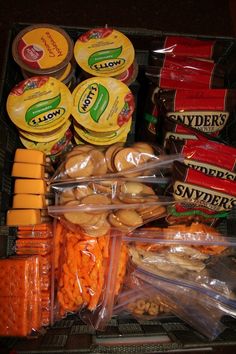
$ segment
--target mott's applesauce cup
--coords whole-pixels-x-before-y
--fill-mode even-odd
[[[81,126],[77,125],[74,124],[74,129],[77,137],[90,144],[95,145],[106,146],[111,145],[118,142],[126,142],[128,133],[129,133],[131,126],[131,118],[128,123],[124,125],[119,129],[113,132],[99,133],[86,129]]]
[[[105,77],[115,77],[124,73],[133,65],[135,56],[135,50],[130,40],[122,33],[116,30],[108,28],[97,28],[89,31],[80,36],[76,42],[74,48],[74,56],[79,66],[86,72],[94,76]]]
[[[50,132],[62,126],[67,121],[70,116],[72,107],[72,96],[67,86],[53,77],[41,76],[39,77],[33,77],[21,82],[12,89],[7,99],[7,111],[10,118],[15,125],[20,129],[27,132],[35,134]]]
[[[29,26],[19,32],[13,42],[12,49],[12,54],[14,59],[19,66],[28,73],[35,75],[48,75],[57,77],[63,74],[73,55],[73,42],[67,33],[59,27],[47,24],[41,24],[37,25]]]
[[[72,94],[73,100],[72,114],[77,123],[86,129],[88,129],[94,132],[103,133],[118,131],[122,126],[130,121],[135,108],[134,97],[127,85],[113,78],[107,78],[93,77],[82,82],[75,88]]]
[[[43,133],[39,134],[35,134],[29,133],[19,129],[19,132],[21,136],[36,143],[43,143],[52,142],[50,141],[61,139],[61,138],[69,128],[71,124],[71,120],[67,120],[62,126],[50,132]]]
[[[70,129],[66,129],[68,130],[58,138],[49,142],[41,142],[41,143],[30,140],[21,135],[20,136],[21,143],[28,149],[32,149],[41,151],[45,153],[48,156],[56,155],[62,152],[63,152],[66,147],[70,142],[72,138],[72,133]]]

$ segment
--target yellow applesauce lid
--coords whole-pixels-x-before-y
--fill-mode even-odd
[[[72,115],[79,124],[85,128],[97,132],[112,132],[121,128],[123,124],[127,123],[131,119],[135,106],[134,97],[127,85],[124,84],[118,80],[113,78],[105,78],[93,77],[82,82],[75,88],[72,94],[73,100]]]
[[[35,74],[49,74],[62,69],[68,65],[73,55],[73,42],[69,35],[61,28],[50,24],[41,24],[37,25],[28,26],[17,34],[13,42],[12,49],[12,54],[14,59],[19,66],[24,69]]]
[[[105,145],[103,146],[111,145],[117,142],[125,142],[126,140],[131,127],[131,118],[130,121],[122,127],[116,131],[108,133],[96,133],[78,126],[74,126],[75,131],[77,135],[85,141],[93,145]]]
[[[59,153],[60,152],[68,145],[72,138],[72,134],[69,128],[63,135],[60,139],[56,139],[49,142],[47,142],[41,143],[32,141],[27,139],[21,135],[20,136],[21,143],[28,149],[32,149],[41,151],[45,153],[47,155],[54,155]]]
[[[21,136],[27,139],[35,142],[39,142],[44,143],[48,142],[62,138],[62,137],[71,125],[71,121],[69,120],[67,120],[62,126],[56,129],[51,132],[48,132],[40,134],[35,134],[29,133],[19,129],[19,132]]]
[[[67,86],[55,78],[46,76],[42,76],[40,77],[32,77],[21,82],[12,89],[7,99],[7,103],[6,105],[8,114],[13,123],[20,129],[34,134],[41,133],[50,132],[63,125],[67,121],[70,116],[72,107],[72,96]]]
[[[135,55],[135,50],[130,40],[122,33],[116,30],[108,28],[97,28],[89,31],[80,36],[76,42],[74,48],[74,56],[79,66],[85,71],[95,76],[108,77],[119,75],[129,68],[133,63]]]

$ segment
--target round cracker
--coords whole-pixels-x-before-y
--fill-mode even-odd
[[[94,222],[92,221],[94,216],[94,215],[81,211],[76,211],[74,212],[65,212],[64,215],[65,219],[74,224],[78,224],[81,225],[90,223]],[[66,204],[67,206],[72,205],[70,206],[76,205],[74,206],[78,205],[78,202],[76,201],[71,201]]]
[[[102,152],[97,149],[92,149],[94,150],[89,151],[89,155],[91,158],[93,162],[94,166],[94,175],[101,176],[101,175],[105,175],[107,172],[108,166],[107,168],[107,163],[105,157],[105,156]]]
[[[114,166],[112,166],[113,155],[114,153],[117,149],[117,148],[121,148],[123,147],[123,143],[116,143],[112,145],[108,147],[108,148],[105,152],[105,157],[108,168],[109,171],[112,172],[116,172],[114,168]]]
[[[142,217],[134,210],[130,209],[126,210],[117,210],[115,213],[121,223],[131,227],[137,227],[141,225],[142,225],[143,221]]]
[[[94,166],[93,162],[91,158],[88,154],[84,153],[79,154],[71,157],[66,161],[65,165],[65,169],[68,176],[72,178],[85,177],[91,176],[93,172],[94,168]]]
[[[78,186],[74,188],[74,195],[77,200],[79,200],[89,195],[93,194],[93,190],[88,186],[84,185],[78,185]]]

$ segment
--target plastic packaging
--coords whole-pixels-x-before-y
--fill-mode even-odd
[[[202,58],[206,60],[212,60],[217,63],[223,57],[229,54],[233,46],[233,40],[221,40],[219,39],[215,40],[197,39],[192,37],[188,37],[172,35],[171,36],[167,35],[169,36],[164,36],[156,40],[151,43],[150,55],[149,60],[151,64],[155,64],[156,59],[164,54],[166,55],[191,57],[198,58]]]
[[[109,255],[109,245],[110,239],[108,234],[102,237],[96,238],[90,238],[86,237],[81,233],[73,233],[60,223],[56,228],[54,248],[54,267],[55,271],[56,309],[55,318],[59,319],[72,312],[78,312],[81,308],[86,307],[91,311],[95,309],[98,303],[103,290],[106,266]]]
[[[153,282],[152,278],[137,272],[133,274],[145,283],[141,283],[142,288],[144,288],[145,284],[152,285],[154,293],[159,296],[163,303],[168,304],[168,308],[177,316],[186,322],[192,327],[209,339],[212,340],[222,333],[225,327],[221,322],[221,318],[226,314],[231,314],[231,311],[227,311],[227,308],[222,307],[220,302],[211,298],[205,294],[204,295],[195,290],[187,288],[183,286],[178,286],[170,284],[164,280],[160,280]]]
[[[236,240],[229,237],[224,237],[216,233],[206,232],[189,232],[172,231],[168,232],[168,229],[164,232],[148,230],[136,230],[131,237],[123,238],[132,242],[130,246],[129,251],[132,261],[138,268],[146,274],[151,276],[155,280],[168,280],[170,284],[181,285],[208,295],[235,309],[236,307],[236,299],[235,290],[236,286],[235,275],[236,270],[235,265],[235,252]],[[146,234],[148,237],[141,237]]]
[[[163,179],[149,178],[137,179],[129,179],[125,178],[115,179],[99,179],[86,182],[79,182],[65,185],[57,183],[53,187],[56,192],[56,205],[47,207],[50,215],[65,221],[70,229],[82,232],[88,236],[96,237],[104,235],[111,230],[116,230],[122,233],[126,233],[150,221],[165,217],[167,206],[173,204],[173,199],[168,197],[161,197],[161,183],[163,183]]]
[[[121,237],[111,237],[109,248],[109,259],[106,271],[105,281],[105,285],[103,295],[98,303],[96,308],[92,311],[88,311],[88,309],[82,309],[80,312],[80,316],[83,321],[97,330],[104,330],[111,318],[113,314],[113,307],[115,299],[119,292],[123,283],[124,277],[126,273],[126,269],[128,258],[128,252],[126,244],[123,243]]]
[[[25,336],[30,335],[32,331],[37,332],[40,330],[41,326],[40,297],[40,287],[39,280],[40,272],[39,257],[35,256],[28,257],[13,257],[8,259],[0,260],[1,264],[0,299],[1,306],[0,317],[0,336]]]
[[[104,150],[86,144],[77,146],[65,156],[65,160],[61,164],[55,172],[50,181],[52,183],[74,180],[83,178],[103,176],[104,177],[117,177],[124,176],[129,177],[146,176],[161,175],[160,170],[171,166],[174,159],[180,160],[181,156],[176,154],[172,156],[167,156],[162,154],[162,150],[156,146],[142,142],[138,142],[126,147],[123,143],[117,143]]]
[[[170,55],[166,55],[161,58],[156,59],[155,66],[148,66],[146,69],[146,75],[150,81],[154,83],[160,88],[177,89],[181,88],[184,89],[225,88],[226,86],[225,79],[226,69],[221,64],[214,64],[214,62],[195,58],[183,57],[178,56],[176,57]]]

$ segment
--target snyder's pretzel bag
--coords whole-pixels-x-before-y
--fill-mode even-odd
[[[85,144],[86,145],[77,146],[65,156],[65,158],[54,174],[51,179],[51,183],[64,182],[80,179],[85,179],[99,177],[126,177],[159,176],[163,176],[163,170],[171,166],[173,159],[179,159],[181,156],[171,156],[163,155],[161,149],[145,142],[137,142],[130,146],[126,146],[121,143],[117,143],[108,147],[105,151],[93,146]]]
[[[223,57],[229,55],[231,50],[233,46],[233,40],[205,40],[188,37],[178,36],[165,36],[161,38],[152,42],[151,47],[149,53],[149,60],[151,65],[155,65],[156,62],[162,54],[175,56],[200,58],[217,62]]]
[[[209,134],[214,137],[218,136],[224,140],[229,140],[235,141],[235,126],[236,119],[235,115],[236,99],[236,90],[232,89],[197,89],[187,90],[180,89],[176,90],[160,90],[154,97],[156,104],[161,109],[163,121],[167,118],[177,122],[183,123],[185,126],[189,126],[203,133]]]
[[[226,217],[228,213],[236,204],[236,190],[234,181],[207,175],[176,160],[173,165],[173,184],[172,186],[173,196],[176,201],[176,205],[169,207],[168,213],[172,216],[168,219],[170,223],[174,222],[181,223],[181,218],[184,222],[187,219],[197,220],[201,219],[207,222],[213,222],[220,218]]]
[[[164,57],[158,58],[154,65],[146,67],[146,75],[149,80],[161,88],[177,89],[180,88],[190,89],[217,88],[222,88],[227,87],[227,83],[225,82],[226,70],[221,64],[215,64],[210,61],[205,61],[201,59],[185,57],[165,55]]]
[[[52,186],[57,195],[57,205],[50,206],[48,210],[51,215],[58,218],[66,223],[70,229],[79,231],[88,236],[97,237],[105,235],[112,230],[117,230],[122,233],[126,233],[150,221],[164,217],[166,214],[166,206],[173,203],[173,198],[160,196],[163,192],[162,188],[163,178],[133,179],[122,178],[116,179],[101,179],[91,180],[64,185],[59,183]]]
[[[228,150],[228,146],[217,142],[212,141],[206,142],[190,140],[182,141],[184,140],[170,140],[168,144],[172,153],[181,153],[184,157],[184,163],[190,167],[195,169],[208,175],[236,181],[236,149],[230,147]]]

